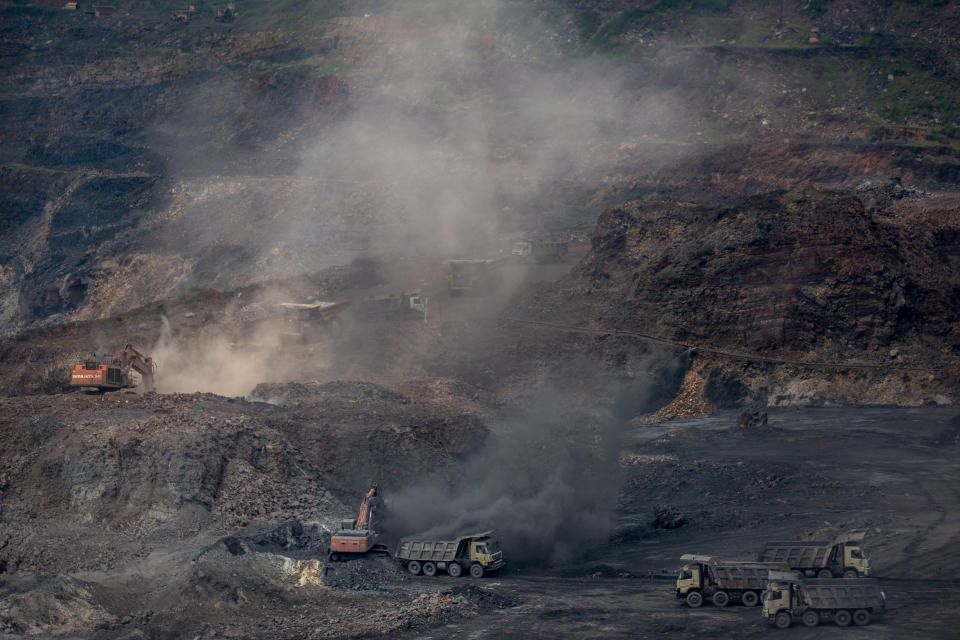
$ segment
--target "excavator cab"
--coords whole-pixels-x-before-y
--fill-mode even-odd
[[[141,377],[144,388],[148,391],[153,391],[153,374],[155,366],[151,358],[146,356],[127,344],[117,356],[107,356],[95,354],[76,365],[71,375],[71,385],[89,391],[102,392],[134,387],[136,383],[130,372],[136,371]]]
[[[362,501],[357,518],[353,520],[344,519],[341,523],[342,528],[331,536],[329,555],[329,561],[335,562],[372,554],[384,554],[389,553],[386,546],[378,543],[378,536],[374,528],[374,521],[375,513],[379,505],[378,488],[375,482]]]

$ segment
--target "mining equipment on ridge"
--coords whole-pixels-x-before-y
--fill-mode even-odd
[[[105,392],[137,386],[134,378],[130,375],[131,371],[140,373],[145,391],[154,391],[154,375],[155,365],[152,359],[128,344],[115,356],[107,356],[94,353],[92,357],[76,364],[71,376],[70,385],[91,391]]]

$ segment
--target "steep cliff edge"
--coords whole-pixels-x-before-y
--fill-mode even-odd
[[[878,388],[896,378],[910,402],[930,401],[945,389],[957,390],[949,372],[956,369],[960,352],[960,225],[956,213],[960,204],[954,194],[922,194],[889,182],[864,184],[849,193],[806,189],[773,192],[712,205],[698,204],[667,197],[651,197],[608,208],[599,218],[590,251],[567,280],[541,296],[541,319],[556,309],[578,309],[580,326],[638,333],[693,348],[699,360],[700,389],[715,367],[714,384],[726,373],[747,377],[753,394],[765,396],[802,396],[799,391],[787,393],[780,386],[816,377],[821,380],[814,395],[824,396],[836,376],[859,379],[855,386],[832,386],[832,399],[901,402]],[[855,389],[873,385],[873,391],[857,398]],[[749,401],[746,387],[739,396]],[[813,365],[816,376],[801,362]]]

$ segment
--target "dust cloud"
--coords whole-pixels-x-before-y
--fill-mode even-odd
[[[230,333],[223,325],[213,324],[186,340],[176,337],[168,319],[163,318],[163,329],[157,341],[148,353],[156,364],[155,382],[158,393],[184,393],[205,392],[234,397],[247,394],[259,383],[267,381],[282,381],[302,374],[293,363],[279,357],[276,334],[265,330],[256,335],[251,335],[249,344],[259,346],[240,346],[233,342]]]
[[[545,218],[562,219],[554,209],[572,206],[557,199],[558,184],[595,184],[611,170],[611,155],[595,152],[611,135],[628,136],[645,128],[666,126],[670,111],[667,96],[655,102],[632,94],[621,75],[608,62],[562,58],[557,47],[558,35],[536,17],[535,8],[507,2],[417,2],[397,4],[389,14],[351,21],[354,38],[378,34],[378,45],[357,63],[359,72],[377,74],[378,84],[356,91],[343,118],[306,146],[298,174],[321,183],[312,207],[316,224],[352,206],[370,247],[390,247],[450,256],[485,257],[503,245],[503,235],[540,228]],[[288,230],[277,227],[277,237],[303,233],[298,223]],[[657,106],[648,115],[645,105]]]
[[[368,17],[346,17],[324,26],[325,42],[335,42],[315,68],[297,68],[297,72],[329,80],[322,70],[338,60],[336,102],[281,111],[296,136],[258,149],[263,158],[233,168],[243,175],[204,176],[203,154],[171,153],[172,162],[182,164],[171,198],[164,246],[192,260],[190,284],[226,289],[277,277],[292,277],[342,262],[343,256],[419,255],[441,262],[445,258],[496,258],[509,253],[510,240],[520,235],[552,240],[593,223],[603,203],[587,204],[596,191],[607,188],[619,162],[643,163],[643,150],[619,151],[619,141],[670,129],[674,99],[664,92],[639,90],[624,67],[600,59],[570,57],[559,50],[564,37],[556,26],[540,19],[535,6],[506,1],[421,0],[386,5]],[[161,390],[203,389],[244,393],[268,371],[274,374],[277,363],[233,350],[222,336],[212,335],[197,346],[178,345],[173,335],[160,340],[155,358],[163,367],[158,377]],[[484,313],[494,315],[525,282],[513,273]],[[223,103],[250,100],[236,80],[222,81]],[[182,124],[188,133],[202,128],[195,118],[166,125],[174,131]],[[195,104],[208,105],[211,89],[198,89]],[[212,125],[226,127],[220,111],[198,109],[197,113],[217,113]],[[417,287],[418,282],[395,282],[398,291]],[[156,135],[180,140],[165,129]]]
[[[602,394],[609,402],[589,392],[579,398],[568,388],[544,388],[531,398],[521,413],[494,428],[483,450],[466,460],[453,486],[439,477],[427,478],[392,495],[387,488],[389,505],[383,530],[399,538],[410,535],[445,538],[496,529],[511,565],[557,565],[572,562],[610,535],[621,482],[619,454],[630,432],[629,419],[658,405],[656,384],[626,384],[610,380],[608,376],[584,369],[584,387],[606,388]]]

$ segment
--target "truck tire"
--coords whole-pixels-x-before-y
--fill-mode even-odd
[[[718,591],[712,595],[712,600],[713,604],[718,607],[726,607],[729,603],[729,595],[724,591]]]
[[[469,571],[471,576],[475,578],[479,578],[483,577],[484,573],[483,567],[479,564],[472,564]]]
[[[329,561],[333,563],[338,562],[340,561],[340,557],[338,553],[334,552],[329,554]]]
[[[463,568],[460,564],[456,562],[448,563],[447,570],[448,574],[452,577],[456,578],[461,576],[463,572]]]
[[[692,608],[696,608],[700,607],[703,603],[703,597],[701,593],[696,591],[692,591],[687,594],[686,598],[686,602],[688,606]]]
[[[817,578],[822,579],[833,579],[833,573],[828,569],[820,569],[817,574]]]
[[[790,614],[784,611],[781,611],[776,614],[774,621],[774,625],[779,629],[785,629],[790,627],[792,623],[792,618]]]
[[[855,569],[846,569],[843,573],[843,578],[848,579],[855,579],[859,578],[859,572]]]
[[[409,572],[414,575],[419,575],[421,572],[422,566],[419,561],[410,561],[407,566]]]
[[[871,617],[870,612],[865,609],[858,609],[853,614],[853,621],[855,625],[860,626],[864,626],[870,623]]]
[[[810,627],[817,627],[820,621],[820,616],[816,611],[808,610],[802,616],[802,621],[804,625]]]
[[[742,595],[742,601],[744,606],[751,607],[755,606],[759,603],[759,599],[758,594],[754,591],[745,591]]]
[[[851,615],[849,611],[845,610],[840,610],[835,613],[835,621],[838,626],[843,627],[849,626],[851,622]]]
[[[422,567],[423,575],[430,577],[435,576],[437,572],[436,564],[432,562],[425,562]]]

